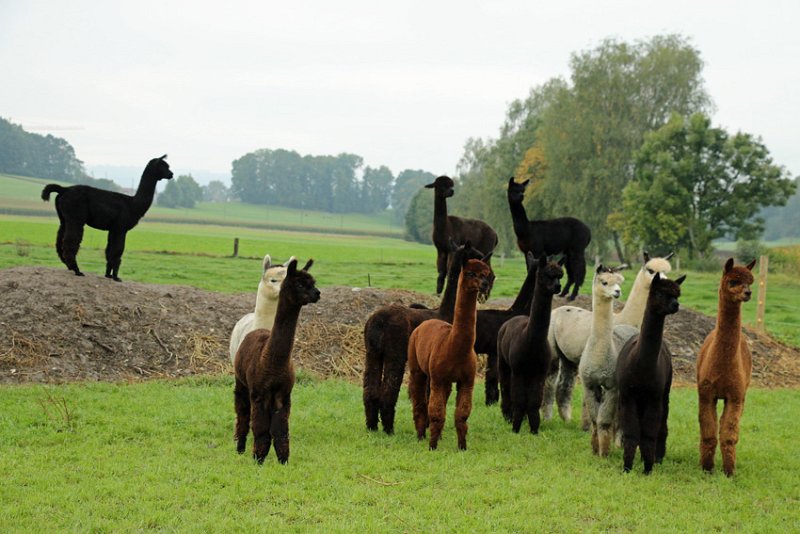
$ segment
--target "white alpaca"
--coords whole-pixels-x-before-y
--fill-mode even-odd
[[[543,406],[543,418],[551,419],[554,401],[557,403],[560,415],[565,422],[571,420],[571,403],[578,363],[589,336],[592,322],[592,312],[575,306],[562,306],[552,311],[548,339],[555,358],[545,386]],[[663,258],[658,257],[650,258],[646,251],[644,257],[645,262],[636,276],[630,295],[625,304],[623,310],[613,315],[614,325],[629,325],[637,329],[623,328],[615,329],[615,342],[621,347],[624,342],[639,329],[642,321],[651,283],[657,272],[665,279],[671,270],[670,260],[672,253]],[[583,428],[588,430],[588,421],[585,409],[583,415]]]
[[[615,430],[618,396],[616,373],[616,365],[619,345],[615,343],[613,333],[614,329],[613,300],[619,297],[621,293],[620,285],[625,279],[619,274],[601,265],[597,268],[592,287],[592,321],[589,337],[580,359],[579,372],[584,388],[584,398],[591,422],[592,436],[591,440],[593,452],[603,457],[608,455]],[[624,328],[636,330],[626,324]]]
[[[256,329],[263,328],[271,330],[274,322],[281,285],[287,273],[287,266],[296,257],[292,256],[284,264],[272,266],[270,254],[268,254],[264,256],[262,275],[258,287],[256,299],[255,311],[245,315],[237,322],[232,331],[229,347],[231,362],[233,362],[240,343],[248,333]]]

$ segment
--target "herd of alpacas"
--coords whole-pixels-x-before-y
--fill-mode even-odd
[[[669,279],[671,255],[651,258],[647,253],[622,311],[614,313],[614,301],[621,297],[622,267],[597,266],[591,282],[592,311],[568,305],[552,309],[554,295],[574,300],[585,279],[585,250],[592,238],[589,228],[577,218],[529,220],[522,204],[527,182],[508,181],[507,197],[517,243],[526,260],[527,274],[512,305],[506,309],[477,309],[487,299],[495,281],[490,258],[498,242],[497,234],[486,222],[448,215],[446,199],[454,194],[454,180],[443,175],[424,187],[435,190],[432,240],[437,252],[437,294],[442,294],[439,307],[388,305],[375,310],[364,324],[365,357],[363,379],[363,400],[367,430],[394,433],[395,407],[407,367],[414,428],[420,441],[430,430],[429,449],[437,449],[445,422],[445,408],[454,383],[456,388],[455,421],[458,448],[465,451],[479,354],[486,354],[485,404],[496,404],[514,432],[519,432],[526,417],[531,433],[538,434],[541,419],[551,420],[555,404],[562,419],[570,422],[572,394],[577,374],[583,387],[582,421],[595,455],[606,457],[613,444],[623,449],[623,470],[631,471],[638,447],[646,474],[665,457],[673,356],[663,338],[666,317],[678,311],[681,284],[686,278]],[[261,465],[273,445],[280,464],[289,460],[289,420],[295,375],[291,355],[301,308],[321,298],[311,273],[312,259],[299,269],[296,257],[274,266],[269,255],[265,256],[254,311],[239,319],[230,336],[230,355],[234,370],[235,440],[237,452],[244,453],[248,434],[253,431],[253,456]],[[741,304],[751,299],[754,261],[745,266],[735,265],[732,258],[725,263],[720,283],[717,322],[700,349],[697,361],[700,435],[700,464],[706,472],[712,471],[718,442],[726,476],[734,475],[740,421],[752,369],[751,356],[741,325]],[[62,262],[78,276],[82,276],[76,260],[85,225],[108,231],[106,277],[120,282],[118,275],[127,232],[134,227],[150,207],[158,180],[173,178],[165,155],[148,162],[135,195],[129,196],[80,185],[70,187],[48,184],[41,194],[46,202],[53,192],[59,221],[55,248]],[[717,401],[724,401],[722,416],[717,418]]]

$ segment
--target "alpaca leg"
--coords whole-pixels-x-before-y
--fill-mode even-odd
[[[521,373],[517,373],[512,371],[511,378],[512,427],[513,433],[519,433],[523,421],[527,412],[528,398],[529,392],[527,386],[527,378]]]
[[[236,442],[236,449],[239,454],[244,453],[246,446],[247,435],[249,431],[250,421],[250,414],[251,408],[248,387],[238,380],[236,380],[234,392],[236,419],[234,439]]]
[[[448,382],[435,384],[431,381],[430,397],[428,405],[428,418],[430,422],[430,436],[429,449],[434,450],[437,448],[443,428],[446,414],[446,404],[452,389],[452,384]]]
[[[251,396],[251,427],[254,439],[253,450],[253,456],[261,465],[268,454],[271,444],[271,438],[270,431],[272,412],[272,407],[266,405],[268,402],[263,396]]]
[[[542,403],[544,391],[544,377],[535,377],[529,381],[528,388],[529,393],[528,397],[527,414],[531,433],[537,434],[541,423],[540,414],[540,410]]]
[[[643,407],[641,422],[641,437],[640,448],[643,461],[645,474],[650,474],[655,461],[656,447],[656,442],[659,430],[661,416],[660,409],[660,402],[650,403]]]
[[[668,434],[668,424],[669,402],[670,385],[669,383],[661,401],[661,414],[659,423],[658,434],[656,439],[655,460],[656,463],[661,463],[666,453],[666,442]]]
[[[396,410],[396,406],[404,375],[406,363],[406,348],[402,347],[402,357],[398,355],[387,358],[384,363],[383,380],[380,403],[380,413],[383,429],[385,433],[391,435],[394,431],[394,423]]]
[[[621,423],[623,450],[623,466],[624,472],[630,472],[632,468],[635,458],[636,450],[640,443],[640,427],[637,404],[634,399],[622,398],[619,404],[619,419]]]
[[[78,276],[84,276],[78,266],[76,259],[77,255],[83,235],[84,229],[82,223],[72,223],[67,225],[63,233],[62,244],[63,260],[67,267],[71,270]]]
[[[548,420],[552,419],[553,411],[553,407],[555,400],[556,387],[559,371],[559,367],[560,363],[558,358],[554,358],[551,362],[551,364],[545,379],[543,390],[543,397],[541,410],[543,419]]]
[[[510,423],[512,415],[511,371],[509,366],[502,358],[498,358],[498,366],[500,387],[501,405],[501,412],[505,420]]]
[[[428,423],[427,379],[427,377],[419,368],[412,365],[410,373],[408,389],[409,395],[411,401],[413,418],[418,440],[424,440]]]
[[[380,403],[381,378],[383,362],[378,360],[375,356],[370,354],[370,348],[368,348],[365,364],[363,379],[363,400],[367,430],[373,431],[377,431],[378,426]]]
[[[494,350],[487,353],[487,362],[485,374],[485,404],[488,406],[492,405],[498,402],[499,398],[498,379],[498,356],[496,350]]]
[[[558,380],[556,388],[556,399],[558,406],[559,414],[564,421],[571,421],[572,397],[578,369],[577,364],[562,356],[559,359],[559,369]]]
[[[602,395],[598,385],[596,390],[593,388],[584,384],[583,405],[583,415],[588,425],[584,430],[589,430],[589,428],[596,429],[596,424]]]
[[[740,421],[744,407],[744,400],[732,400],[726,399],[722,414],[720,420],[720,446],[723,463],[723,470],[728,477],[733,476],[735,471],[736,453],[736,446],[738,442],[740,429]]]
[[[64,244],[63,244],[65,229],[63,221],[59,226],[57,233],[55,246],[58,256],[62,262],[66,265],[66,262],[64,254]]]
[[[460,450],[467,450],[466,438],[468,427],[467,421],[471,413],[472,405],[472,400],[474,383],[471,380],[470,382],[457,384],[457,392],[455,412],[455,425],[457,434],[458,446]]]
[[[447,272],[447,267],[448,253],[445,251],[437,251],[437,270],[438,274],[436,288],[436,294],[439,295],[443,290]]]
[[[287,464],[290,452],[289,433],[289,422],[291,403],[290,393],[282,398],[276,398],[274,405],[269,431],[274,443],[275,450],[278,461],[282,464]]]
[[[570,288],[574,282],[573,264],[570,260],[569,256],[567,256],[564,261],[564,266],[566,273],[567,277],[567,281],[559,294],[560,297],[565,297],[569,292]]]
[[[583,251],[579,253],[573,254],[570,255],[570,261],[572,264],[572,270],[574,278],[574,285],[570,297],[567,299],[571,301],[576,298],[577,294],[585,279],[586,267],[585,259]]]
[[[701,440],[700,445],[700,462],[703,469],[709,472],[713,470],[714,464],[714,459],[717,443],[717,412],[716,407],[717,401],[712,397],[707,397],[700,393],[699,400],[699,419]]]
[[[602,457],[606,457],[610,452],[611,444],[613,440],[613,432],[616,419],[616,414],[618,399],[618,393],[614,390],[606,390],[599,407],[597,419],[598,435],[598,454]]]
[[[110,278],[116,281],[121,281],[118,277],[118,273],[121,261],[121,256],[124,250],[126,233],[124,232],[109,231],[105,253],[106,259],[106,266],[105,277]]]

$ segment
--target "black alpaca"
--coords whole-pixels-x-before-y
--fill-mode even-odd
[[[585,251],[591,240],[591,231],[588,226],[576,218],[570,217],[542,220],[528,220],[523,204],[524,193],[529,180],[518,184],[513,177],[509,179],[507,196],[518,246],[523,253],[530,251],[537,257],[543,254],[551,255],[561,253],[566,257],[565,264],[567,275],[567,282],[560,294],[563,298],[573,289],[567,300],[574,300],[585,278],[586,267]]]
[[[537,268],[537,263],[532,254],[527,252],[526,259],[527,274],[515,300],[508,309],[482,309],[477,311],[476,326],[476,341],[474,347],[476,354],[486,354],[485,387],[485,405],[494,405],[499,399],[498,379],[497,338],[498,332],[503,323],[514,316],[529,315]]]
[[[437,251],[437,269],[438,275],[436,289],[437,294],[441,294],[447,272],[448,254],[451,249],[451,239],[457,246],[470,241],[474,247],[488,254],[492,253],[498,242],[497,234],[489,225],[482,221],[473,219],[467,219],[455,216],[448,216],[446,199],[454,195],[454,183],[452,179],[446,176],[440,176],[432,183],[423,186],[434,189],[434,209],[432,239]]]
[[[510,319],[503,324],[498,333],[497,346],[501,393],[501,409],[506,420],[511,422],[513,432],[518,433],[526,414],[532,434],[538,433],[540,422],[540,409],[543,401],[544,385],[552,359],[552,351],[547,340],[553,296],[560,291],[560,279],[564,276],[561,263],[547,262],[547,257],[543,253],[537,260],[538,265],[533,299],[529,317],[519,316]]]
[[[320,292],[315,286],[315,279],[307,272],[314,260],[309,260],[302,270],[297,270],[297,260],[292,259],[287,267],[286,277],[282,283],[273,329],[256,329],[247,334],[240,344],[234,361],[235,381],[234,395],[236,416],[235,436],[237,452],[244,453],[248,431],[252,427],[254,441],[252,454],[259,464],[263,463],[273,442],[279,463],[287,463],[289,456],[289,420],[291,404],[291,394],[295,380],[295,374],[291,358],[297,323],[302,306],[319,301]]]
[[[429,309],[392,305],[382,307],[373,312],[367,320],[364,329],[364,338],[366,351],[363,379],[363,398],[367,430],[377,430],[379,418],[386,434],[392,434],[394,430],[395,409],[406,366],[408,341],[413,330],[424,321],[430,319],[440,319],[452,323],[459,277],[462,265],[466,260],[486,258],[479,250],[474,249],[468,242],[451,252],[446,288],[438,309]]]
[[[619,392],[619,420],[622,432],[624,471],[630,472],[638,445],[644,464],[644,473],[649,475],[655,462],[660,463],[665,455],[666,447],[669,398],[673,371],[670,351],[662,339],[666,315],[677,313],[679,306],[680,286],[685,279],[685,275],[674,281],[663,279],[658,272],[652,281],[640,333],[627,341],[620,350],[616,368]]]
[[[42,192],[42,199],[47,202],[52,192],[57,192],[55,203],[60,223],[56,240],[56,250],[62,262],[78,276],[84,276],[77,264],[76,257],[83,237],[84,225],[101,230],[108,230],[105,277],[120,281],[118,274],[125,243],[126,233],[136,225],[149,208],[153,199],[157,182],[162,179],[171,179],[173,175],[164,156],[150,160],[144,170],[136,194],[131,196],[83,185],[65,187],[55,184],[47,184]]]

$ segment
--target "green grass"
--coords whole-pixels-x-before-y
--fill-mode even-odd
[[[272,452],[261,468],[247,455],[236,455],[231,437],[233,423],[232,378],[222,377],[166,382],[3,387],[0,402],[0,530],[5,532],[58,531],[138,531],[142,530],[371,532],[375,531],[464,532],[547,531],[704,531],[789,532],[800,523],[800,461],[796,454],[795,422],[800,415],[800,403],[794,390],[750,390],[743,420],[736,477],[728,479],[721,474],[703,475],[697,464],[696,392],[682,387],[672,394],[667,458],[649,477],[643,476],[638,461],[634,473],[623,475],[620,450],[604,460],[591,455],[588,435],[579,430],[577,423],[545,422],[538,436],[512,433],[495,407],[487,408],[477,401],[470,420],[467,452],[456,451],[452,399],[440,450],[432,452],[415,438],[406,394],[400,396],[396,436],[365,432],[360,387],[342,382],[301,380],[294,390],[291,424],[292,453],[288,466],[278,465]],[[69,422],[54,409],[60,400],[71,410]]]

